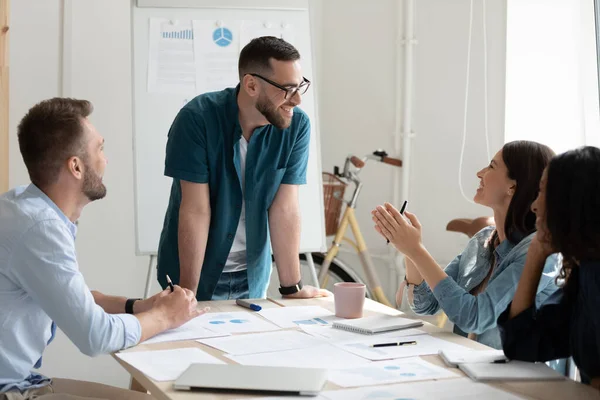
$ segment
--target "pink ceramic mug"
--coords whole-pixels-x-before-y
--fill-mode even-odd
[[[363,308],[365,300],[366,289],[365,285],[361,283],[344,282],[334,283],[334,293],[335,315],[342,318],[361,318],[363,314]]]

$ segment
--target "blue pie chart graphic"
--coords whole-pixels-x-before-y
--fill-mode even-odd
[[[221,47],[225,47],[229,46],[232,42],[233,41],[233,37],[232,32],[227,28],[221,27],[214,30],[213,35],[213,42],[217,45]]]

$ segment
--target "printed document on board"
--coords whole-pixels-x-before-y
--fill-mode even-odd
[[[151,18],[149,22],[149,45],[148,68],[148,78],[147,89],[149,93],[165,93],[191,95],[196,94],[196,77],[194,47],[194,35],[191,22],[175,21],[159,18]]]

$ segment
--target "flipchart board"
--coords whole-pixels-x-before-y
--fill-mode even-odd
[[[295,0],[259,1],[239,0],[138,0],[132,10],[134,141],[136,237],[137,255],[156,255],[170,191],[172,179],[164,176],[165,150],[168,130],[175,116],[184,104],[199,94],[235,86],[239,80],[237,76],[237,59],[241,48],[253,38],[268,35],[281,37],[293,44],[300,51],[303,74],[314,83],[303,97],[301,107],[310,118],[312,128],[306,185],[301,186],[299,195],[302,217],[301,252],[324,251],[325,245],[324,216],[316,99],[316,89],[312,57],[311,34],[307,1]]]

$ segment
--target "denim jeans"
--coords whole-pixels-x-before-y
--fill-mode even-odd
[[[216,286],[211,300],[247,299],[249,296],[249,288],[248,284],[247,271],[245,270],[229,273],[222,273]]]

